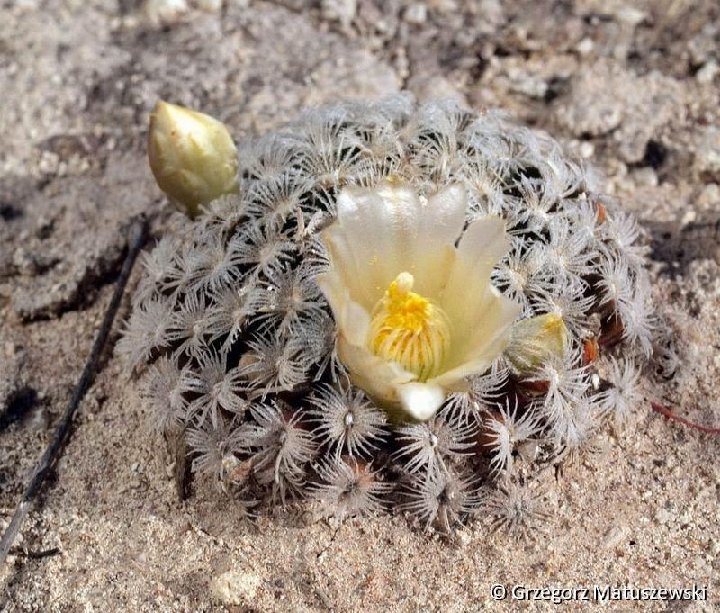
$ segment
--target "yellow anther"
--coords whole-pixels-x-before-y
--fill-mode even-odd
[[[449,350],[450,331],[448,318],[442,309],[423,296],[411,291],[414,283],[414,277],[409,272],[401,272],[390,285],[373,310],[369,340],[369,345],[374,354],[386,360],[397,362],[405,369],[417,375],[419,381],[425,381],[437,374]]]

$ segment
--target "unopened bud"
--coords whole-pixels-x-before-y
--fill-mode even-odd
[[[518,321],[511,330],[510,341],[505,351],[506,356],[516,370],[522,373],[526,373],[533,370],[554,356],[563,357],[569,334],[561,317],[553,312]]]
[[[161,190],[191,217],[198,215],[201,206],[225,194],[237,192],[238,188],[237,178],[238,160],[237,150],[225,125],[211,116],[159,100],[150,116],[148,143],[148,154],[150,167]]]

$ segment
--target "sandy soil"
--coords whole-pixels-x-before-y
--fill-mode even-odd
[[[501,106],[529,125],[549,131],[606,175],[609,189],[640,217],[653,247],[651,266],[657,304],[678,359],[661,352],[647,381],[647,394],[700,424],[720,426],[720,121],[720,9],[714,0],[557,0],[501,2],[497,0],[373,0],[197,1],[179,16],[150,10],[139,0],[0,1],[0,135],[0,528],[9,518],[31,468],[42,451],[82,369],[120,267],[128,218],[147,210],[156,237],[166,226],[167,208],[146,167],[143,141],[148,112],[158,97],[200,108],[228,122],[239,141],[283,123],[305,106],[348,97],[374,97],[407,88],[421,98],[455,95],[471,106]],[[601,436],[598,453],[546,480],[544,498],[549,520],[532,541],[519,543],[477,521],[453,542],[415,530],[402,516],[352,521],[340,526],[307,522],[302,512],[248,521],[213,485],[200,483],[186,503],[178,502],[165,467],[163,445],[144,429],[144,410],[119,361],[108,353],[96,382],[81,407],[72,438],[0,574],[0,611],[439,610],[515,609],[517,603],[492,601],[490,586],[591,586],[708,587],[706,602],[612,603],[608,610],[712,611],[720,606],[720,490],[719,439],[669,422],[643,405],[628,432]],[[534,600],[528,610],[544,610],[552,605]]]

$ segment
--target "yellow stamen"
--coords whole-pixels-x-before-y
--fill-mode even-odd
[[[401,272],[389,286],[384,295],[378,302],[373,311],[369,337],[369,345],[374,354],[389,361],[397,362],[405,369],[417,375],[419,381],[425,381],[437,374],[447,354],[450,338],[449,320],[443,310],[423,296],[411,291],[414,283],[414,277],[409,272]]]

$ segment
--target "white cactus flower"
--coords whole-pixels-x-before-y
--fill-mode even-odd
[[[330,304],[338,327],[337,352],[354,382],[390,413],[402,409],[404,419],[426,420],[433,416],[450,392],[464,390],[467,377],[486,371],[507,345],[511,325],[520,313],[520,305],[501,295],[490,283],[491,270],[510,248],[502,218],[490,216],[474,220],[463,232],[467,199],[465,187],[453,183],[427,198],[418,194],[408,183],[390,179],[372,188],[354,186],[345,188],[337,199],[337,220],[321,234],[329,253],[330,269],[317,280]]]

